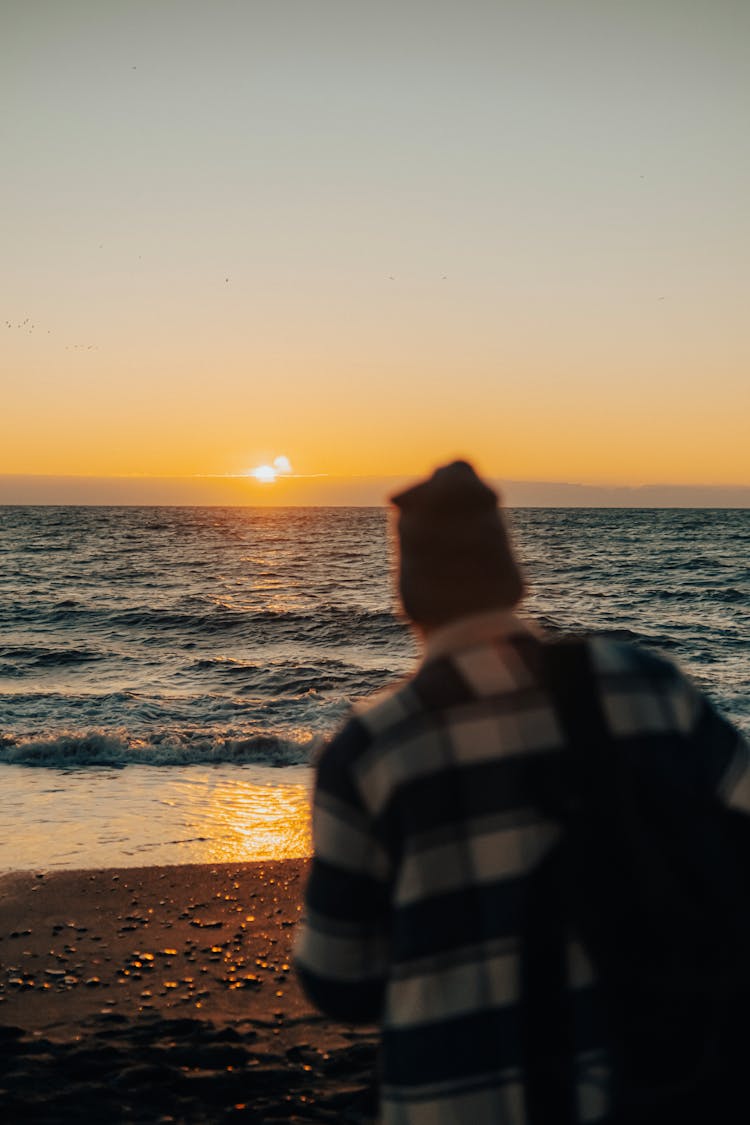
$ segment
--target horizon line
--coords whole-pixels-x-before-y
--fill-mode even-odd
[[[267,491],[287,480],[327,480],[332,483],[346,481],[398,481],[424,478],[429,473],[386,473],[380,474],[280,473],[273,482],[258,481],[251,473],[203,473],[181,474],[127,473],[93,474],[77,473],[24,473],[0,472],[0,480],[67,481],[184,481],[221,480],[246,481]],[[602,480],[576,480],[566,479],[505,477],[490,473],[480,474],[490,480],[512,485],[636,491],[645,489],[714,490],[750,491],[750,483],[705,483],[700,481],[674,482],[659,480],[635,484]]]

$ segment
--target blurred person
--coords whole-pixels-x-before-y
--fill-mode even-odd
[[[739,1078],[747,1046],[745,950],[750,936],[744,863],[750,794],[748,745],[670,661],[602,635],[562,642],[547,637],[516,612],[526,589],[495,494],[465,462],[454,462],[396,497],[400,554],[399,589],[403,609],[423,641],[423,658],[414,676],[398,687],[358,706],[318,760],[313,817],[314,850],[296,953],[297,971],[312,1002],[336,1020],[380,1024],[380,1118],[387,1125],[565,1125],[569,1122],[729,1121],[745,1119],[750,1109]]]

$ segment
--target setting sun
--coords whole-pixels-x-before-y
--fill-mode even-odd
[[[258,481],[264,483],[273,483],[279,475],[287,475],[291,473],[292,469],[291,463],[286,456],[280,455],[274,459],[273,464],[263,464],[252,469],[248,474]]]
[[[277,472],[275,468],[269,465],[261,465],[251,471],[250,475],[260,482],[270,483],[276,480]]]

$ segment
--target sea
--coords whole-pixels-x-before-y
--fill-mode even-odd
[[[385,688],[410,673],[419,659],[419,644],[398,613],[394,579],[394,530],[387,510],[378,508],[84,507],[0,507],[0,872],[263,859],[309,853],[309,800],[315,749],[342,722],[352,702]],[[606,633],[659,651],[677,662],[737,726],[750,734],[750,658],[747,645],[750,598],[750,509],[511,509],[507,514],[530,587],[522,612],[551,633]]]

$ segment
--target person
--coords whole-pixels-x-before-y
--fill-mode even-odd
[[[530,883],[563,831],[537,798],[546,783],[558,785],[565,726],[549,685],[540,674],[539,654],[554,645],[516,611],[526,590],[495,493],[466,462],[454,462],[392,499],[399,514],[400,595],[404,611],[423,639],[424,656],[414,676],[383,695],[360,704],[318,758],[313,815],[314,852],[295,952],[297,971],[310,1000],[333,1019],[380,1024],[380,1118],[385,1125],[522,1125],[531,1120],[523,962]],[[748,749],[741,737],[670,662],[633,646],[595,635],[583,643],[592,678],[580,707],[597,698],[610,740],[631,750],[646,747],[651,761],[669,760],[677,770],[688,768],[727,805],[750,811]],[[570,1000],[574,1105],[570,1121],[604,1122],[611,1108],[611,1081],[596,975],[582,943],[566,936],[564,988]],[[545,1116],[548,1125],[567,1119],[562,1112]]]

